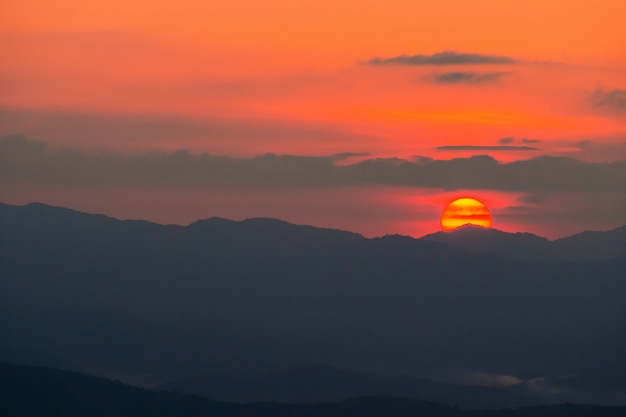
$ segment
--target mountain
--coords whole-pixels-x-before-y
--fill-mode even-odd
[[[330,403],[292,405],[273,403],[236,404],[209,400],[171,392],[156,392],[126,385],[119,382],[55,369],[18,366],[0,362],[0,414],[4,417],[47,417],[90,416],[113,417],[192,417],[210,416],[215,417],[345,417],[426,416],[449,417],[550,417],[556,416],[603,417],[618,417],[626,414],[626,407],[608,407],[569,404],[511,409],[465,411],[429,402],[398,398],[365,397]]]
[[[496,229],[485,228],[471,225],[466,225],[450,232],[439,232],[422,237],[421,240],[432,242],[438,242],[457,247],[469,252],[495,255],[524,260],[553,260],[552,255],[550,252],[551,242],[544,238],[528,233],[509,233],[500,231]]]
[[[529,233],[508,233],[493,229],[489,229],[471,225],[467,225],[450,232],[439,232],[424,236],[421,240],[432,242],[438,242],[457,247],[469,252],[496,255],[515,259],[547,261],[551,262],[560,261],[595,261],[626,256],[626,225],[606,232],[585,232],[552,241]]]
[[[606,232],[590,231],[584,232],[568,237],[559,239],[554,242],[555,250],[555,255],[559,256],[563,259],[567,257],[572,259],[577,258],[580,260],[589,260],[606,259],[611,257],[626,256],[626,225]]]
[[[385,397],[383,396],[423,399],[464,408],[501,408],[535,404],[537,400],[532,400],[527,396],[509,391],[503,388],[449,384],[408,376],[388,377],[322,366],[303,366],[284,370],[264,372],[250,375],[200,375],[180,381],[171,382],[159,387],[160,390],[185,392],[216,400],[240,402],[261,401],[272,401],[288,403],[313,403],[344,400],[357,397],[368,396]]]
[[[613,373],[626,374],[626,256],[586,262],[525,260],[484,253],[475,254],[447,243],[397,236],[368,239],[352,233],[294,225],[272,219],[254,219],[238,222],[221,219],[204,220],[185,227],[120,220],[37,204],[15,206],[0,204],[0,351],[1,359],[41,365],[54,365],[152,387],[213,375],[260,375],[313,363],[375,375],[400,375],[466,384],[498,386],[540,402],[577,401],[584,391],[585,401],[624,404],[620,381],[609,376]],[[580,384],[593,378],[601,378],[604,389],[597,393]],[[320,387],[316,394],[321,399],[325,391]]]
[[[0,414],[4,417],[40,417],[97,416],[107,417],[198,416],[236,416],[255,415],[252,413],[243,411],[241,406],[227,404],[175,393],[154,393],[150,391],[133,387],[120,382],[49,368],[18,366],[13,364],[0,362]]]

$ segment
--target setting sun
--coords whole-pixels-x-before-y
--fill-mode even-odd
[[[444,231],[450,231],[465,225],[469,224],[487,228],[492,227],[493,220],[488,208],[484,203],[472,198],[461,198],[453,201],[447,205],[442,214],[441,219],[441,226]]]

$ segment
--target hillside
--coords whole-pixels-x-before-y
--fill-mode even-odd
[[[25,206],[0,205],[0,328],[4,329],[0,350],[3,359],[33,364],[62,366],[152,387],[203,376],[259,374],[314,364],[377,375],[419,377],[453,383],[498,386],[541,402],[566,401],[622,404],[623,381],[610,375],[626,373],[626,279],[626,256],[585,263],[571,261],[543,262],[472,253],[442,243],[395,236],[367,240],[353,233],[293,225],[272,219],[254,219],[238,222],[213,218],[184,227],[120,220],[34,204]],[[601,379],[600,391],[580,382]],[[324,399],[323,386],[310,399]]]
[[[552,262],[575,261],[597,261],[626,256],[626,226],[603,232],[583,232],[572,236],[551,241],[529,233],[508,233],[493,229],[487,229],[471,225],[467,225],[450,232],[439,232],[424,236],[420,240],[443,243],[469,252],[502,256],[515,259]]]
[[[137,388],[114,381],[48,368],[38,368],[18,366],[0,362],[0,414],[4,417],[61,417],[84,416],[117,417],[197,417],[205,416],[218,417],[348,417],[422,416],[451,417],[545,417],[563,416],[592,417],[616,417],[625,415],[626,407],[605,407],[585,405],[559,405],[513,409],[463,411],[429,402],[395,398],[369,397],[330,403],[294,405],[271,403],[253,403],[242,405],[207,400],[192,396],[173,393],[161,393]]]

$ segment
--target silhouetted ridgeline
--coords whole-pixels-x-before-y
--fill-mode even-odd
[[[159,225],[141,221],[125,221],[37,204],[18,206],[0,205],[0,360],[74,369],[148,386],[170,386],[219,399],[284,399],[278,391],[263,390],[264,383],[249,392],[216,390],[209,380],[218,374],[237,379],[315,364],[374,375],[407,375],[463,383],[501,386],[471,397],[481,404],[467,404],[460,393],[444,397],[428,396],[420,384],[370,383],[366,376],[359,380],[360,392],[351,391],[348,381],[331,392],[323,379],[296,392],[292,383],[291,399],[317,401],[357,395],[401,395],[465,406],[516,405],[526,398],[531,402],[587,402],[626,405],[626,278],[626,256],[616,256],[610,251],[592,261],[543,261],[470,253],[461,247],[466,238],[453,232],[445,238],[459,240],[447,243],[396,236],[368,239],[353,233],[293,225],[272,219],[254,219],[238,222],[214,218],[183,227]],[[617,239],[624,228],[610,232],[578,235],[571,244],[579,253]],[[532,242],[544,242],[541,238],[505,234],[501,248],[515,246],[517,254],[532,253]],[[474,248],[502,232],[486,230],[490,235],[469,230]],[[457,387],[446,386],[437,393],[454,393]]]
[[[330,403],[293,405],[273,403],[236,404],[207,400],[197,397],[175,393],[155,392],[104,379],[47,368],[24,367],[0,362],[0,414],[4,417],[65,417],[82,416],[115,417],[309,417],[430,417],[557,417],[561,416],[592,417],[621,417],[626,415],[626,407],[605,407],[585,405],[564,405],[531,407],[508,410],[479,410],[465,411],[429,402],[397,398],[368,397]]]
[[[429,241],[445,243],[473,253],[483,253],[525,260],[538,260],[554,262],[565,261],[595,261],[626,256],[626,225],[607,232],[583,232],[572,236],[551,241],[529,233],[508,233],[493,229],[489,229],[468,225],[451,232],[439,232],[425,236],[420,239]]]
[[[271,371],[248,375],[220,375],[202,374],[177,381],[172,381],[156,388],[160,390],[185,392],[209,398],[237,402],[253,402],[272,401],[294,403],[310,403],[336,401],[363,396],[381,396],[426,399],[439,403],[457,406],[461,408],[502,408],[526,405],[537,405],[538,401],[521,394],[497,387],[471,386],[437,382],[425,379],[406,376],[390,377],[320,366],[303,366],[285,370]]]

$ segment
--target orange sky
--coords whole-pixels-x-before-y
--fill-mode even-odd
[[[69,146],[91,151],[136,152],[187,150],[247,157],[264,153],[324,155],[340,152],[364,152],[373,157],[413,158],[416,154],[443,159],[487,153],[504,162],[544,155],[566,156],[588,161],[626,160],[626,28],[623,23],[626,7],[624,0],[569,1],[527,0],[358,1],[216,0],[140,0],[79,2],[75,0],[0,0],[0,117],[0,136],[21,131],[29,137],[59,147]],[[511,59],[509,63],[438,65],[372,65],[369,60],[418,55],[428,57],[445,51]],[[450,146],[531,145],[537,150],[461,150]],[[164,119],[176,135],[155,134]],[[222,123],[218,129],[206,121]]]
[[[338,1],[324,0],[295,2],[287,0],[256,1],[250,0],[183,0],[175,2],[164,0],[144,0],[116,1],[95,0],[85,3],[72,0],[27,0],[19,2],[3,2],[2,29],[7,32],[62,32],[105,31],[149,34],[204,46],[219,46],[242,51],[261,48],[261,52],[300,51],[296,56],[325,56],[324,62],[313,66],[325,68],[374,54],[396,54],[414,50],[429,52],[445,49],[478,50],[487,53],[501,52],[535,60],[570,59],[574,61],[623,64],[626,57],[619,49],[626,6],[621,0],[573,0],[568,2],[539,0],[512,0],[505,2],[490,0],[446,0],[429,3],[404,0],[374,1]],[[265,58],[281,67],[286,62],[277,54]]]
[[[0,101],[4,107],[33,107],[91,112],[173,114],[188,117],[221,116],[332,123],[344,130],[384,136],[390,153],[421,152],[432,144],[491,143],[501,137],[516,136],[550,140],[594,136],[619,136],[626,131],[623,115],[615,118],[589,107],[588,96],[600,87],[609,90],[626,86],[626,51],[621,44],[626,35],[622,20],[626,12],[624,1],[510,1],[443,1],[430,3],[406,1],[305,1],[91,1],[32,1],[4,2],[0,26],[2,32],[0,73],[5,91]],[[516,65],[427,67],[371,67],[362,63],[374,57],[435,53],[446,50],[512,57],[520,62]],[[435,73],[474,70],[505,73],[495,82],[484,85],[436,85],[427,81]],[[307,153],[310,143],[292,150]],[[428,143],[426,147],[413,145],[410,140]]]

